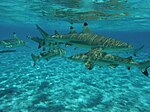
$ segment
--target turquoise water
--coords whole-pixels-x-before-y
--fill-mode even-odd
[[[113,0],[113,4],[110,0],[67,0],[56,1],[52,0],[42,1],[35,0],[35,1],[18,0],[5,2],[7,1],[2,0],[0,4],[0,40],[12,38],[12,33],[16,32],[17,36],[27,42],[28,47],[22,46],[24,47],[11,48],[17,52],[5,53],[0,53],[0,112],[150,112],[150,78],[143,75],[138,68],[134,67],[129,70],[124,66],[119,66],[116,68],[104,67],[100,68],[96,65],[92,70],[88,70],[83,64],[59,57],[54,57],[48,61],[42,60],[33,68],[33,61],[30,55],[33,53],[37,55],[42,51],[37,48],[38,44],[27,38],[27,35],[42,37],[34,24],[38,24],[50,34],[54,34],[54,30],[58,30],[59,33],[63,33],[65,34],[69,32],[70,22],[73,22],[75,29],[79,32],[81,32],[83,27],[83,22],[88,22],[92,32],[127,42],[135,46],[136,48],[144,44],[144,47],[133,59],[138,62],[146,60],[150,60],[150,39],[149,37],[150,33],[149,18],[150,0],[143,0],[142,4],[139,0],[130,1],[120,0]],[[79,48],[75,50],[73,46],[68,47],[63,47],[67,52],[67,56],[68,56],[85,51]],[[87,13],[82,12],[89,12],[96,11],[102,10],[107,14],[93,15],[98,17],[90,19]],[[127,57],[132,55],[125,52],[114,53],[120,56]],[[108,12],[113,12],[114,15],[108,16]],[[82,15],[85,15],[82,20],[78,18]],[[8,50],[1,47],[0,50]],[[124,15],[127,11],[129,15]],[[150,74],[150,69],[147,70]],[[67,12],[71,10],[71,13]],[[101,12],[95,12],[99,14]]]

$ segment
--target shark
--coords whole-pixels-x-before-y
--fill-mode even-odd
[[[14,32],[13,34],[13,38],[9,39],[1,40],[0,42],[0,46],[4,48],[12,48],[17,47],[26,46],[26,42],[21,39],[17,37],[16,33]]]
[[[66,51],[64,49],[60,48],[53,48],[49,50],[49,51],[41,53],[38,55],[37,56],[33,54],[31,54],[31,56],[34,62],[34,67],[37,63],[38,62],[42,59],[44,59],[48,61],[50,61],[48,60],[54,57],[59,57],[57,56],[63,57],[66,53]]]
[[[132,57],[124,58],[119,56],[113,55],[105,52],[101,52],[97,50],[99,49],[94,49],[86,53],[77,54],[69,57],[67,57],[67,59],[72,60],[78,62],[84,63],[87,69],[88,68],[90,70],[96,65],[101,66],[99,67],[104,66],[110,66],[115,68],[116,67],[120,65],[121,66],[126,66],[130,71],[130,68],[134,66],[134,67],[138,67],[141,72],[146,76],[150,75],[148,73],[148,69],[150,66],[150,60],[145,61],[141,62],[137,62],[132,59]]]
[[[38,25],[36,24],[37,29],[39,30],[46,42],[56,42],[60,43],[60,42],[65,44],[72,45],[78,48],[84,48],[89,50],[97,48],[99,48],[99,50],[104,52],[115,51],[113,52],[121,51],[125,51],[133,53],[135,56],[137,52],[141,50],[144,46],[139,47],[141,48],[133,49],[133,45],[129,44],[125,42],[108,37],[97,34],[91,32],[91,30],[88,26],[88,23],[85,22],[84,24],[83,31],[79,33],[78,34],[72,25],[70,28],[70,32],[67,34],[63,34],[55,33],[54,35],[50,35],[46,32]]]

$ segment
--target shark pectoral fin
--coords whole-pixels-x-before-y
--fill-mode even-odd
[[[34,66],[33,64],[34,67],[39,59],[38,56],[36,56],[33,54],[31,54],[31,56],[34,62]]]
[[[141,62],[140,62],[138,66],[141,72],[146,76],[148,76],[149,75],[148,70],[149,67],[150,69],[150,60],[147,61]]]
[[[91,33],[91,32],[90,28],[89,28],[87,23],[85,21],[82,33]]]
[[[87,69],[88,67],[88,71],[89,70],[93,69],[94,65],[94,64],[90,62],[86,62],[85,65]]]
[[[142,45],[142,46],[136,49],[133,49],[135,50],[130,52],[132,52],[134,56],[136,56],[138,52],[142,50],[144,47],[144,45]]]

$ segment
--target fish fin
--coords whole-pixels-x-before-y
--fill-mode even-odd
[[[55,30],[55,35],[59,35],[60,34],[56,31],[58,30]]]
[[[127,67],[128,70],[132,69],[130,68],[132,67]]]
[[[49,36],[47,32],[46,32],[41,28],[40,27],[37,23],[36,25],[37,29],[38,29],[43,37],[43,38],[47,38]]]
[[[44,39],[38,38],[40,37],[36,37],[26,36],[35,42],[38,43],[38,49],[45,45]]]
[[[70,30],[69,34],[72,34],[77,33],[73,26],[70,26]]]
[[[150,66],[150,60],[142,62],[140,62],[138,68],[139,66],[139,68],[144,75],[147,76],[149,75],[148,70],[148,69]]]
[[[34,61],[34,65],[33,65],[34,67],[39,59],[38,56],[36,56],[33,54],[31,54],[32,60]]]
[[[88,61],[88,62],[85,63],[85,65],[88,70],[92,70],[94,66],[94,64]]]
[[[135,48],[133,52],[132,50],[134,56],[137,56],[137,53],[143,49],[144,47],[144,45],[142,45],[142,46],[136,49]]]
[[[132,56],[125,58],[129,60],[131,61],[132,60]]]
[[[82,33],[91,33],[91,31],[89,27],[88,28],[88,23],[85,22],[84,25]]]
[[[15,32],[13,34],[13,38],[18,39],[18,38]]]

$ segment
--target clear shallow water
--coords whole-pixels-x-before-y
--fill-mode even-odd
[[[48,11],[49,7],[53,7],[52,12],[56,9],[60,9],[64,11],[67,9],[71,9],[76,12],[82,12],[84,7],[91,6],[86,10],[90,11],[99,6],[103,2],[99,1],[97,7],[93,4],[89,4],[91,1],[86,2],[82,0],[82,4],[78,5],[77,3],[71,5],[72,0],[63,0],[55,2],[53,0],[49,1],[36,1],[30,2],[17,0],[12,2],[1,1],[0,6],[1,13],[0,20],[1,21],[0,28],[0,39],[12,38],[12,32],[16,32],[19,37],[28,42],[28,44],[31,48],[24,47],[16,48],[17,52],[11,53],[0,54],[0,112],[150,112],[150,78],[143,75],[137,68],[133,68],[129,71],[126,67],[120,66],[114,69],[107,67],[100,68],[97,66],[91,71],[87,70],[83,64],[78,63],[57,57],[48,61],[43,60],[37,64],[37,66],[33,67],[33,61],[31,58],[32,53],[38,54],[40,52],[37,48],[37,44],[26,38],[26,35],[37,36],[41,37],[40,33],[36,30],[35,25],[36,23],[41,25],[49,34],[54,34],[54,30],[57,30],[61,33],[68,33],[70,25],[69,14],[66,14],[67,18],[51,16],[52,17],[42,16],[40,10]],[[149,15],[148,10],[150,1],[144,0],[143,2],[137,1],[128,1],[128,5],[123,2],[119,8],[124,7],[123,11],[128,11],[131,15],[127,16],[120,16],[116,18],[112,17],[106,18],[106,17],[101,20],[87,20],[92,31],[96,33],[118,39],[132,44],[136,47],[143,45],[146,47],[135,57],[132,58],[139,62],[150,59],[150,41],[149,37],[150,33],[149,26]],[[74,25],[78,32],[82,32],[83,20],[79,21],[79,23],[75,21]],[[80,52],[80,49],[74,50],[70,46],[67,50],[69,55]],[[117,54],[126,57],[131,56],[131,54],[123,53]],[[111,10],[115,10],[117,14],[118,12],[116,4]],[[100,9],[104,9],[104,3]],[[133,7],[127,8],[129,4]],[[108,9],[110,11],[110,6]]]
[[[149,14],[150,6],[150,0],[142,0],[142,2],[139,0],[56,0],[35,0],[31,1],[23,0],[15,0],[11,1],[7,0],[1,0],[0,7],[0,20],[3,24],[3,22],[14,24],[19,23],[23,24],[24,23],[33,25],[34,24],[40,23],[44,23],[47,25],[52,26],[54,25],[63,27],[63,25],[58,23],[63,21],[66,25],[67,24],[71,22],[75,23],[80,26],[82,22],[87,21],[89,22],[91,27],[95,30],[97,29],[106,30],[119,30],[123,31],[134,30],[138,31],[142,30],[145,31],[145,30],[149,31],[150,29],[150,12]]]
[[[96,67],[90,71],[85,68],[82,64],[66,60],[62,58],[56,58],[52,59],[48,62],[44,61],[39,62],[37,66],[33,68],[33,62],[30,56],[32,52],[27,48],[16,49],[18,52],[10,54],[0,54],[0,60],[1,64],[0,71],[0,110],[3,112],[52,112],[122,112],[150,112],[150,100],[149,102],[150,94],[150,78],[143,76],[137,68],[133,68],[129,71],[124,67],[118,67],[114,69],[108,68],[106,67],[102,68]],[[149,52],[141,52],[135,59],[138,61],[147,60],[148,58]],[[145,51],[149,51],[149,49],[145,49]]]

